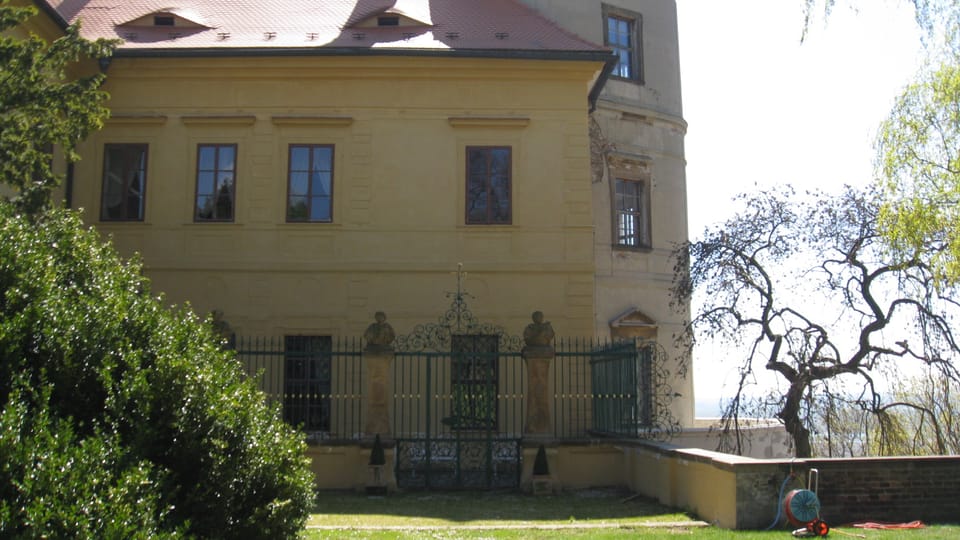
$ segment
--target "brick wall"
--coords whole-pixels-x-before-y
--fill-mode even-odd
[[[818,468],[820,478],[818,495],[821,502],[821,515],[829,523],[839,524],[865,520],[902,522],[916,520],[927,522],[960,522],[960,456],[947,457],[897,458],[842,460],[806,460],[805,467]]]
[[[960,456],[910,457],[786,460],[760,460],[732,465],[719,461],[718,466],[731,471],[737,476],[737,509],[736,528],[759,529],[768,527],[776,516],[778,495],[785,478],[793,471],[797,477],[787,482],[785,491],[802,488],[816,489],[821,506],[821,518],[831,525],[839,525],[862,521],[906,522],[920,520],[929,523],[960,523]],[[818,469],[819,486],[807,486],[810,469]]]

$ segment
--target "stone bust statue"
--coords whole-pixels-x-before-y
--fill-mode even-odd
[[[375,315],[375,322],[369,325],[364,333],[364,338],[366,342],[366,350],[375,352],[392,350],[392,343],[395,338],[395,333],[391,325],[386,322],[386,316],[384,312],[378,311]]]
[[[527,325],[523,336],[527,348],[546,348],[550,347],[555,335],[553,328],[549,322],[544,321],[544,314],[540,311],[535,311],[532,315],[533,322]]]

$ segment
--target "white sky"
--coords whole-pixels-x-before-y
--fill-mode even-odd
[[[840,0],[828,20],[817,19],[801,45],[802,0],[677,0],[684,116],[689,125],[686,141],[689,230],[692,239],[699,237],[705,226],[730,218],[731,207],[723,203],[738,193],[790,182],[799,188],[814,187],[832,189],[846,183],[864,185],[873,178],[873,143],[878,127],[902,87],[911,81],[922,60],[919,37],[908,2],[892,0],[859,0],[856,12]],[[735,361],[717,365],[716,350],[699,348],[695,353],[695,389],[699,405],[714,406],[720,396],[729,397],[736,380]],[[698,415],[712,415],[716,412],[698,405]]]

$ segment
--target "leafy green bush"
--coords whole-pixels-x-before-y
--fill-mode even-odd
[[[221,351],[212,330],[187,309],[172,311],[153,298],[136,262],[123,264],[111,246],[102,242],[93,231],[84,231],[78,218],[67,211],[53,211],[33,219],[16,215],[13,205],[0,203],[0,374],[0,442],[3,455],[21,456],[4,464],[0,476],[0,537],[22,530],[38,531],[40,520],[56,535],[58,523],[81,522],[104,500],[117,505],[116,530],[133,523],[135,530],[216,538],[293,538],[303,526],[312,501],[312,476],[306,464],[303,439],[287,425],[245,377],[230,353]],[[35,478],[30,475],[30,463],[49,463],[53,469]],[[73,496],[55,496],[60,484],[73,485]]]
[[[70,421],[51,417],[45,403],[49,396],[49,387],[36,392],[22,386],[14,390],[0,416],[0,454],[4,457],[0,465],[0,534],[5,537],[61,538],[133,538],[145,536],[156,538],[178,538],[182,530],[164,531],[159,524],[167,519],[168,509],[161,507],[159,491],[152,477],[153,467],[149,462],[126,459],[116,436],[95,434],[78,441]]]

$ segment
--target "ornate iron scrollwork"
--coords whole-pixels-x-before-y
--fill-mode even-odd
[[[521,337],[509,335],[503,327],[479,321],[468,308],[466,298],[472,296],[463,289],[463,278],[466,274],[462,270],[462,264],[458,264],[456,292],[449,292],[445,295],[452,300],[451,305],[438,319],[437,323],[423,324],[415,326],[413,332],[408,335],[397,337],[394,348],[399,352],[415,352],[426,351],[447,352],[451,350],[453,335],[493,335],[498,337],[498,350],[502,352],[517,352],[521,350]]]
[[[679,396],[669,382],[671,375],[667,367],[667,354],[662,345],[654,341],[642,343],[642,348],[649,348],[651,355],[652,386],[650,390],[651,400],[651,412],[649,424],[641,431],[640,436],[644,438],[666,441],[671,439],[681,431],[680,423],[673,415],[671,411],[671,405],[674,399]]]

